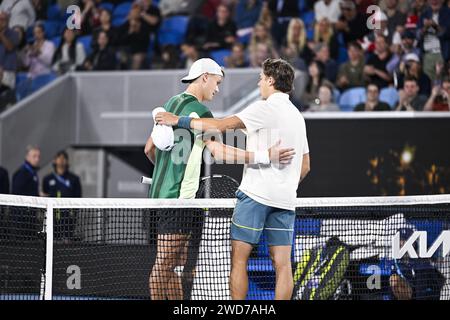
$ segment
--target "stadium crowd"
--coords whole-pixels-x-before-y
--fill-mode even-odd
[[[0,56],[1,98],[0,109],[15,103],[37,87],[69,71],[170,69],[187,68],[198,58],[209,56],[228,68],[260,67],[265,58],[283,57],[308,75],[305,87],[296,89],[291,97],[301,111],[375,111],[379,110],[448,111],[450,87],[450,1],[438,0],[237,0],[218,0],[186,1],[194,10],[181,6],[181,0],[137,0],[133,2],[113,0],[52,0],[3,0],[0,5]],[[79,15],[70,16],[65,9],[72,4],[80,6]],[[67,22],[79,24],[80,29],[70,29]],[[362,102],[355,107],[354,101]]]

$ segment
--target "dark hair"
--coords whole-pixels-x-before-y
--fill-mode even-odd
[[[63,156],[67,161],[69,158],[67,152],[65,150],[61,150],[57,152],[55,156],[55,159],[61,156]]]
[[[52,64],[56,63],[58,60],[62,58],[62,48],[65,43],[64,35],[67,30],[73,31],[71,29],[65,28],[62,32],[61,39],[60,43],[53,56],[52,60]],[[70,45],[68,52],[69,54],[69,58],[72,63],[76,63],[76,49],[78,37],[78,33],[74,32],[74,37],[73,41]]]
[[[360,51],[362,51],[363,50],[361,44],[357,43],[359,42],[353,41],[351,42],[349,42],[348,46],[347,44],[347,49],[351,49],[349,48],[352,47],[359,50]]]
[[[418,85],[418,81],[415,77],[411,76],[406,76],[404,79],[404,84],[408,81],[412,81],[416,82],[417,86]]]
[[[294,68],[286,61],[282,59],[275,59],[267,58],[263,63],[263,73],[268,77],[272,77],[274,80],[274,88],[284,93],[290,93],[293,89],[293,83],[295,75]]]
[[[380,92],[380,88],[379,84],[373,82],[369,82],[368,84],[367,82],[366,89],[370,88],[369,87],[369,86],[373,86],[377,87],[378,91],[379,92]]]

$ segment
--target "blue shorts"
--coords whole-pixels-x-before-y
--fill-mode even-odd
[[[265,230],[269,246],[288,246],[292,245],[295,219],[295,211],[283,209],[267,206],[255,201],[239,190],[235,193],[238,200],[233,214],[231,228],[231,239],[241,241],[252,244],[258,244],[261,234]]]

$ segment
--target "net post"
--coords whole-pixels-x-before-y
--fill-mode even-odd
[[[46,213],[46,224],[45,228],[46,234],[46,256],[45,279],[45,285],[44,300],[52,300],[52,291],[53,269],[53,238],[54,224],[53,205],[52,201],[48,201]]]

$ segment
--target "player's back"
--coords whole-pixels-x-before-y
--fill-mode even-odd
[[[156,149],[155,156],[155,165],[152,178],[153,180],[149,195],[150,198],[179,198],[181,194],[185,198],[193,198],[195,195],[195,187],[198,183],[200,177],[201,155],[203,151],[203,143],[196,141],[194,135],[190,130],[174,127],[174,139],[175,145],[173,149],[169,151],[163,151]],[[212,115],[209,110],[192,95],[186,93],[182,93],[171,98],[164,106],[165,110],[179,116],[187,116],[203,118],[210,118]]]

